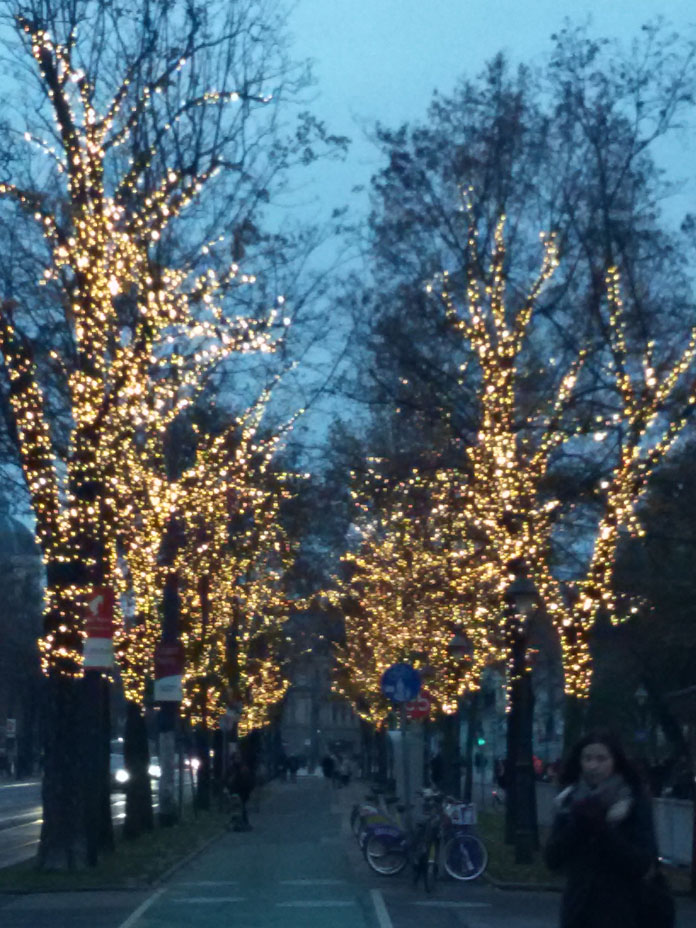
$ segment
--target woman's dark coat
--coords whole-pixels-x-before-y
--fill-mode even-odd
[[[643,792],[632,791],[632,801],[623,803],[623,807],[608,810],[591,802],[573,803],[571,789],[560,794],[557,800],[558,809],[545,853],[547,866],[552,870],[564,870],[567,877],[561,908],[561,928],[635,928],[637,921],[638,898],[643,877],[658,860],[650,800]]]

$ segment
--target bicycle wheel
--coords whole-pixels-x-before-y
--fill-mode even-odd
[[[367,838],[364,847],[364,852],[367,863],[375,872],[381,875],[395,875],[403,870],[407,862],[406,852],[402,842],[395,838],[378,835],[372,835]]]
[[[444,864],[447,871],[453,878],[464,881],[472,880],[481,875],[487,866],[488,858],[488,853],[484,845],[479,838],[471,834],[462,834],[452,838],[446,843],[444,851]]]

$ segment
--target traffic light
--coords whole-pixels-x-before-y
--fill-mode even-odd
[[[486,744],[486,740],[484,732],[482,726],[479,724],[477,731],[477,744],[480,748]]]

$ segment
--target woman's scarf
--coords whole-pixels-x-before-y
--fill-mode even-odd
[[[581,776],[577,782],[564,789],[556,798],[556,802],[559,808],[568,808],[575,804],[590,800],[598,800],[605,810],[606,821],[611,824],[616,824],[626,818],[634,804],[634,795],[632,789],[622,776],[615,773],[595,786],[591,785]]]

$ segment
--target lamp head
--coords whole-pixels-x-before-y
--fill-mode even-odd
[[[524,576],[517,576],[510,584],[507,589],[505,595],[506,602],[512,606],[517,614],[527,618],[533,612],[537,605],[538,600],[538,596],[536,588],[532,580]]]

